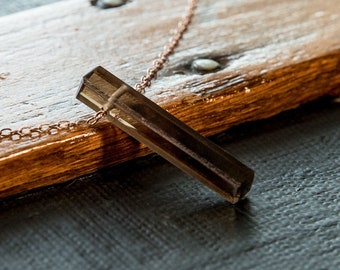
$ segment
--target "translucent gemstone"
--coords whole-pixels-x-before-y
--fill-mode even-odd
[[[101,67],[98,67],[84,77],[78,93],[77,98],[93,109],[97,111],[103,108],[108,109],[107,116],[114,124],[133,137],[138,140],[181,169],[199,180],[210,188],[218,193],[231,203],[235,203],[245,196],[250,189],[254,176],[254,172],[232,156],[212,142],[198,133],[150,100]]]

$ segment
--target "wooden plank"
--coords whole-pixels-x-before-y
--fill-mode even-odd
[[[195,18],[175,54],[146,95],[205,136],[215,134],[240,123],[266,118],[327,94],[340,95],[340,64],[340,7],[330,0],[292,1],[249,0],[243,1],[201,0]],[[186,1],[164,1],[150,0],[147,5],[139,1],[133,1],[119,8],[104,11],[89,6],[86,1],[74,0],[57,3],[44,7],[0,18],[0,24],[7,26],[0,28],[1,75],[0,84],[0,129],[8,127],[14,129],[26,126],[37,126],[42,123],[55,123],[62,118],[73,121],[85,118],[92,112],[74,98],[81,76],[97,65],[102,65],[133,86],[150,65],[168,39],[168,33],[176,24],[186,5]],[[107,166],[116,164],[148,154],[149,150],[107,123],[103,122],[92,128],[81,127],[34,139],[23,138],[17,141],[1,140],[0,145],[0,198],[47,185],[63,182]],[[221,62],[222,68],[216,72],[205,74],[197,74],[188,67],[193,59],[200,57],[212,58]]]

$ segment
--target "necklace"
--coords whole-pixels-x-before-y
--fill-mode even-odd
[[[207,139],[177,119],[143,95],[145,89],[151,85],[151,81],[156,78],[157,74],[162,68],[178,44],[191,22],[198,0],[190,0],[187,12],[180,22],[173,37],[148,71],[134,89],[100,66],[84,76],[77,98],[98,112],[85,122],[89,125],[93,125],[102,118],[106,117],[121,129],[147,146],[184,171],[190,174],[221,195],[231,203],[235,203],[245,196],[251,186],[253,178],[253,171]],[[81,124],[67,121],[61,121],[55,125],[47,125],[36,128],[25,127],[15,131],[3,128],[0,132],[0,139],[8,138],[14,140],[19,139],[24,136],[41,136],[42,132],[48,134],[55,129],[70,129]]]

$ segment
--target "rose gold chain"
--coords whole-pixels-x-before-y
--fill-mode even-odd
[[[16,130],[13,130],[9,128],[4,128],[0,130],[0,142],[6,140],[17,141],[25,137],[28,138],[37,138],[46,135],[51,135],[59,133],[62,131],[67,131],[74,130],[78,128],[86,128],[94,125],[104,117],[106,112],[102,110],[86,120],[80,120],[76,122],[72,122],[67,120],[61,120],[55,124],[41,124],[37,127],[26,126]],[[148,69],[146,74],[141,79],[139,83],[135,85],[135,90],[141,93],[144,93],[146,88],[150,86],[152,81],[157,78],[157,73],[163,68],[165,63],[167,62],[170,55],[173,54],[175,49],[178,45],[189,25],[192,19],[198,0],[188,0],[189,3],[187,11],[178,24],[174,33],[168,44],[165,46],[163,51],[153,63],[152,67]]]
[[[106,113],[102,111],[98,111],[96,114],[90,117],[86,120],[79,120],[75,122],[72,122],[68,120],[61,120],[54,124],[40,124],[38,127],[26,126],[16,130],[13,130],[9,128],[4,128],[0,130],[0,143],[5,140],[17,141],[23,138],[28,138],[32,139],[41,137],[45,135],[53,135],[59,133],[63,131],[72,131],[76,129],[86,128],[95,125]]]
[[[44,135],[49,135],[56,134],[64,130],[71,130],[75,128],[79,123],[73,123],[69,121],[65,120],[62,120],[55,124],[41,124],[37,127],[33,127],[27,126],[21,128],[17,130],[13,130],[9,128],[4,128],[0,130],[0,142],[3,140],[8,140],[17,141],[25,137],[28,138],[35,139],[33,138],[38,138]]]
[[[182,38],[184,33],[187,29],[191,21],[194,14],[194,11],[197,5],[198,0],[189,0],[188,10],[181,20],[178,24],[177,28],[169,42],[165,47],[163,51],[153,63],[152,67],[147,70],[147,74],[141,78],[141,82],[135,85],[135,90],[139,92],[144,93],[146,88],[150,86],[153,79],[156,79],[158,71],[160,71],[164,66],[170,55],[173,54],[174,50],[178,45],[179,42]]]

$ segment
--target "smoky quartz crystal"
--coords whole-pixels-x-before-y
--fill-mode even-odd
[[[236,203],[247,194],[251,187],[254,176],[254,172],[224,150],[179,120],[146,97],[129,86],[102,67],[97,67],[84,77],[77,95],[78,99],[96,111],[105,110],[110,121],[127,133],[184,171],[196,178],[230,202]]]

